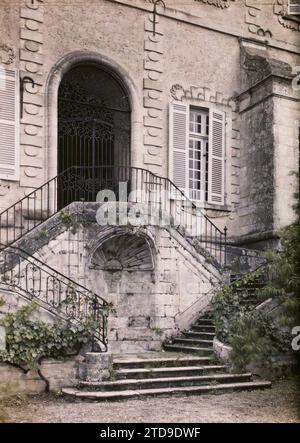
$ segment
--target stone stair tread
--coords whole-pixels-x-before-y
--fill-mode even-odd
[[[186,334],[190,334],[203,335],[210,337],[214,337],[215,335],[215,333],[213,332],[205,332],[195,331],[192,329],[189,330],[184,333]]]
[[[195,376],[168,377],[162,378],[161,377],[157,378],[135,379],[125,379],[109,381],[97,382],[82,381],[79,385],[87,387],[90,386],[96,387],[117,386],[129,384],[156,383],[163,382],[161,383],[166,383],[190,381],[202,381],[206,380],[209,381],[239,378],[243,378],[248,379],[252,376],[252,373],[248,373],[234,374],[226,373],[224,374],[215,374]]]
[[[97,391],[81,391],[75,388],[63,388],[62,391],[65,394],[79,399],[82,398],[99,400],[118,399],[148,395],[178,394],[193,394],[227,390],[242,389],[268,388],[271,387],[271,382],[265,381],[251,381],[249,382],[243,382],[212,385],[207,385],[183,387],[178,387],[143,389],[134,390],[116,391],[101,392]]]
[[[180,337],[176,337],[173,342],[180,341],[182,341],[188,343],[197,343],[201,344],[202,343],[213,344],[213,340],[209,340],[196,338],[190,338]]]
[[[147,364],[169,362],[175,361],[174,362],[199,361],[206,361],[212,358],[208,357],[207,357],[185,356],[183,357],[179,357],[151,358],[144,358],[120,359],[115,359],[114,358],[113,363],[118,365],[123,364],[130,364],[145,363]]]
[[[179,348],[185,351],[200,351],[209,352],[213,352],[213,350],[212,348],[208,348],[193,346],[187,346],[183,344],[171,344],[169,345],[165,345],[165,349],[179,349]]]
[[[208,324],[204,323],[204,324],[199,321],[198,321],[193,325],[198,326],[205,328],[213,328],[215,327],[213,323]]]
[[[116,370],[116,374],[122,374],[141,373],[145,372],[146,373],[153,373],[165,371],[167,372],[186,371],[190,371],[197,370],[202,371],[208,369],[225,369],[228,367],[224,365],[206,365],[204,366],[180,366],[170,367],[148,368],[142,368],[124,369],[120,369]]]
[[[193,327],[194,328],[200,329],[200,328],[204,331],[202,332],[207,332],[207,330],[213,330],[213,331],[215,330],[215,326],[211,325],[201,325],[197,323],[195,323]]]

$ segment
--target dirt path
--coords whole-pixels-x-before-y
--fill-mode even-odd
[[[43,396],[32,398],[26,406],[5,408],[11,422],[96,422],[100,423],[125,422],[178,422],[194,423],[209,422],[300,422],[300,394],[296,379],[288,379],[274,383],[273,389],[262,391],[240,392],[217,395],[210,395],[168,398],[151,398],[140,400],[131,400],[119,402],[93,403],[82,402],[78,403],[69,403],[63,399]]]

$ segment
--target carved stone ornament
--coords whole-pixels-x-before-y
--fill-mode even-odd
[[[174,84],[171,89],[170,92],[171,95],[173,99],[178,101],[182,101],[182,100],[185,95],[185,91],[183,87],[179,84]]]
[[[193,1],[199,2],[212,6],[223,9],[228,8],[229,8],[230,4],[231,1],[235,1],[236,0],[195,0]]]
[[[12,63],[15,58],[16,55],[14,49],[8,46],[8,45],[3,44],[1,45],[0,46],[0,63],[8,65]]]
[[[300,17],[295,15],[296,16],[288,15],[288,0],[277,0],[275,4],[274,5],[274,14],[277,15],[279,23],[284,27],[291,30],[300,32]]]

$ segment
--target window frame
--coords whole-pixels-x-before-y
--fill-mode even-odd
[[[224,127],[225,132],[224,137],[224,181],[223,185],[224,195],[224,200],[223,204],[213,203],[206,201],[195,200],[195,202],[200,209],[210,209],[218,211],[225,211],[230,212],[232,208],[231,195],[231,168],[229,163],[232,141],[232,120],[233,112],[231,107],[227,104],[216,103],[215,101],[206,101],[193,98],[189,98],[181,101],[173,100],[169,103],[174,106],[175,104],[188,106],[188,110],[192,107],[206,109],[211,116],[213,110],[224,112],[225,116]],[[169,140],[168,171],[168,175],[172,181],[174,181],[173,176],[173,165],[172,167],[173,159],[173,137],[171,125],[169,125]],[[188,196],[186,188],[183,192]],[[175,195],[171,197],[175,199],[179,197]],[[169,123],[173,121],[173,120],[169,118]],[[171,112],[170,108],[169,106],[169,112]],[[189,124],[187,129],[189,131]]]
[[[14,83],[14,116],[15,114],[14,121],[4,118],[0,119],[1,124],[13,127],[14,131],[14,166],[11,168],[4,163],[1,163],[1,167],[11,169],[12,174],[0,173],[0,180],[15,181],[20,181],[20,105],[19,101],[20,97],[20,91],[19,86],[20,82],[19,75],[19,69],[12,67],[6,67],[0,64],[0,86],[5,88],[5,84],[7,77],[6,71],[7,72],[13,73]]]

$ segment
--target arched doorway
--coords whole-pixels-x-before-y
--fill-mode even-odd
[[[58,181],[58,206],[61,208],[75,200],[95,201],[97,193],[100,189],[107,188],[116,190],[119,180],[125,180],[129,173],[130,159],[130,106],[127,92],[120,79],[106,68],[101,67],[94,64],[86,64],[73,67],[63,76],[58,93],[58,175],[63,178]],[[68,170],[72,171],[69,173],[63,173]]]

